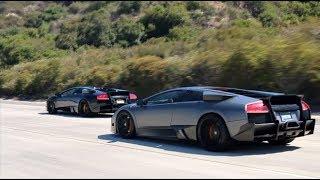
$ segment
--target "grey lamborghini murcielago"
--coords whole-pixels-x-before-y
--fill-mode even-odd
[[[272,144],[283,145],[291,142],[297,137],[313,134],[315,125],[315,120],[311,118],[310,108],[301,95],[290,95],[281,93],[218,87],[182,87],[161,92],[144,99],[139,100],[135,103],[123,106],[116,111],[113,116],[111,122],[111,130],[124,138],[132,138],[137,135],[153,137],[183,139],[197,141],[206,149],[216,151],[221,151],[226,149],[235,141],[267,141]]]

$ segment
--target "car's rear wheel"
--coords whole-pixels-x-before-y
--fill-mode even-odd
[[[274,145],[285,145],[292,142],[295,138],[288,138],[284,139],[272,140],[267,141],[271,144]]]
[[[50,101],[48,102],[47,103],[47,110],[49,114],[53,114],[57,113],[57,108],[56,110],[54,102]]]
[[[120,111],[122,112],[119,112],[116,119],[116,123],[117,131],[122,138],[127,138],[125,139],[132,138],[136,135],[134,122],[132,117],[129,112],[125,111]]]
[[[79,110],[78,111],[80,116],[85,117],[87,117],[91,115],[92,113],[90,109],[89,105],[87,101],[81,101],[79,104],[79,108],[78,106]]]
[[[201,119],[199,123],[197,128],[197,132],[198,140],[202,147],[203,147],[208,150],[213,151],[223,151],[228,149],[230,145],[231,140],[230,137],[228,130],[223,120],[219,117],[215,115],[210,115]]]

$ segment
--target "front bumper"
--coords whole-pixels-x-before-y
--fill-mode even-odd
[[[267,140],[273,140],[299,137],[312,134],[314,133],[315,123],[315,119],[307,119],[309,120],[301,121],[290,121],[283,123],[276,122],[274,123],[261,123],[263,124],[248,123],[242,126],[241,129],[240,133],[239,133],[233,137],[235,139],[241,141]]]

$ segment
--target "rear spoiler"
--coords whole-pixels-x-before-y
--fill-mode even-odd
[[[296,104],[299,108],[300,112],[304,112],[303,111],[302,106],[301,100],[302,102],[303,96],[304,95],[278,95],[274,96],[271,96],[263,98],[260,99],[263,100],[270,110],[270,115],[275,118],[273,112],[272,114],[273,110],[272,105],[279,105],[292,104]],[[303,113],[300,113],[300,119],[304,121],[305,121],[305,119],[303,115]]]

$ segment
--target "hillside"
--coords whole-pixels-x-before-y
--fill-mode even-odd
[[[235,2],[206,1],[172,2],[161,1],[153,2],[126,1],[120,2],[106,1],[93,2],[65,1],[7,2],[1,1],[0,6],[0,95],[43,98],[54,92],[77,85],[114,86],[133,90],[140,96],[146,96],[157,91],[173,87],[195,85],[229,86],[241,88],[281,91],[291,93],[305,94],[307,100],[313,103],[320,103],[320,3],[315,1],[305,2],[254,2],[249,1]]]

